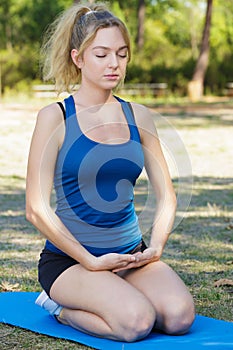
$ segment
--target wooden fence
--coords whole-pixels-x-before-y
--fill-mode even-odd
[[[156,97],[163,96],[165,96],[167,92],[167,84],[165,83],[161,83],[145,84],[139,83],[141,84],[125,84],[123,87],[119,89],[119,93],[122,95],[133,96],[144,96],[148,95]],[[54,85],[44,84],[42,85],[34,85],[33,88],[34,96],[38,98],[53,98],[57,96],[57,94],[55,90]],[[67,96],[68,94],[67,93],[63,93],[59,96]],[[78,89],[78,85],[74,86],[74,90]]]

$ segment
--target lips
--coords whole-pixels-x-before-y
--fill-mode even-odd
[[[114,80],[119,78],[119,75],[115,74],[108,74],[104,76],[106,77],[105,78],[109,79],[110,80]]]

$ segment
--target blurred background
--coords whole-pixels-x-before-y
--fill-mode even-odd
[[[109,8],[127,24],[132,38],[133,56],[127,72],[125,85],[117,94],[129,100],[144,104],[149,107],[165,152],[178,200],[175,230],[170,237],[162,258],[179,273],[194,297],[197,313],[214,318],[232,321],[233,265],[233,85],[233,0],[122,0],[124,1],[109,1]],[[57,96],[52,82],[43,82],[39,60],[43,33],[58,14],[72,4],[72,0],[0,0],[0,221],[0,258],[1,262],[0,291],[41,291],[37,278],[37,262],[45,240],[25,218],[25,180],[29,147],[39,108],[64,97]],[[79,349],[86,350],[90,348],[63,340],[49,338],[0,323],[1,342],[0,348],[13,350],[24,349]],[[137,213],[144,213],[142,230],[147,243],[149,236],[146,231],[150,225],[152,205],[148,201],[148,183],[142,178],[135,190],[135,202]],[[148,210],[144,210],[146,202]]]
[[[204,95],[232,97],[233,93],[233,5],[232,0],[188,0],[124,0],[108,2],[110,9],[118,16],[127,23],[133,42],[133,57],[128,69],[125,85],[130,84],[128,90],[130,95],[145,94],[152,91],[156,96],[161,95],[182,97],[188,95],[191,100],[198,100]],[[41,71],[39,66],[40,48],[43,34],[47,27],[61,11],[78,1],[64,0],[51,1],[45,0],[0,0],[0,84],[1,98],[10,94],[24,93],[31,94],[42,82]],[[142,83],[155,85],[137,86]]]

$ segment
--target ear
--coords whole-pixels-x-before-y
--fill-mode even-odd
[[[77,67],[77,68],[81,69],[83,66],[83,60],[81,56],[79,56],[79,54],[78,50],[74,49],[72,49],[71,53],[71,57],[73,62]]]

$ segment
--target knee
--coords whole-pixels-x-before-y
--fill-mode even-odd
[[[132,342],[145,338],[151,331],[155,323],[156,317],[155,311],[153,306],[151,305],[146,307],[142,307],[135,309],[131,312],[127,314],[126,323],[126,324],[123,328],[123,333],[124,341],[131,342]]]
[[[172,310],[170,310],[165,318],[164,323],[164,330],[167,334],[174,335],[181,335],[187,333],[189,330],[194,321],[195,317],[195,310],[193,302],[188,304],[184,303],[183,305],[178,303],[177,307]]]

